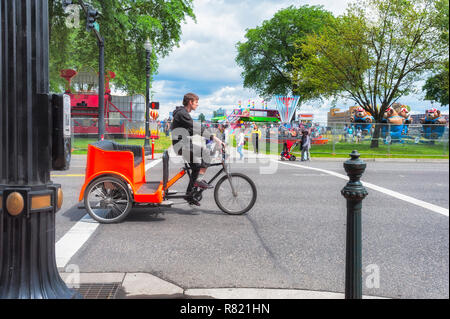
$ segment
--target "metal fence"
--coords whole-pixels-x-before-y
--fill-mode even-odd
[[[213,131],[219,136],[223,134],[223,138],[230,144],[234,143],[236,130],[242,127],[247,141],[246,148],[253,152],[253,144],[254,132],[259,131],[259,141],[262,151],[274,150],[271,146],[262,144],[279,144],[277,150],[281,150],[286,140],[301,139],[301,131],[308,130],[312,138],[311,154],[320,156],[327,155],[347,155],[355,148],[364,156],[413,156],[442,158],[449,156],[449,130],[448,125],[430,125],[414,124],[404,125],[349,123],[334,123],[330,125],[323,123],[284,125],[269,123],[220,124],[216,123],[196,122],[196,125],[206,127]],[[145,121],[128,121],[116,121],[118,122],[109,121],[106,127],[105,138],[115,140],[120,143],[143,145],[145,136]],[[97,140],[98,136],[98,127],[96,119],[76,119],[77,125],[73,119],[72,134],[72,141],[73,149],[77,151],[87,151],[87,145]],[[165,121],[150,121],[150,135],[159,135],[160,139],[157,144],[166,139],[166,144],[170,146],[170,132]],[[378,141],[378,147],[372,147],[374,140]],[[85,125],[83,129],[79,129],[79,122]],[[380,131],[376,138],[376,130]],[[294,148],[294,152],[300,151]],[[256,131],[254,125],[258,126]]]

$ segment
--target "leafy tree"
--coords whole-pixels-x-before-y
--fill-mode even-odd
[[[324,24],[333,17],[331,13],[325,10],[320,6],[310,6],[306,5],[299,8],[292,6],[277,12],[272,19],[264,21],[261,26],[247,30],[246,37],[246,42],[238,42],[237,45],[238,54],[235,61],[244,69],[242,76],[244,80],[244,87],[251,88],[266,99],[270,100],[271,95],[277,94],[284,95],[290,94],[299,95],[304,99],[309,97],[310,88],[292,82],[290,76],[293,69],[290,63],[296,51],[294,44],[297,41],[302,41],[309,34],[317,32],[323,28]]]
[[[201,112],[198,118],[198,121],[203,122],[207,119],[206,118],[204,114],[202,113]]]
[[[181,35],[181,23],[186,21],[187,16],[196,19],[193,10],[193,0],[110,0],[106,1],[92,0],[88,2],[101,13],[99,18],[100,32],[105,40],[105,70],[112,70],[117,74],[113,82],[114,86],[131,94],[138,93],[145,94],[145,77],[146,55],[144,47],[145,40],[149,37],[153,45],[151,60],[152,75],[158,68],[157,56],[164,57],[179,43]],[[65,24],[69,14],[64,11],[61,0],[49,0],[50,30],[50,75],[51,87],[53,91],[60,91],[65,83],[59,76],[59,70],[67,68],[79,69],[89,67],[98,70],[98,47],[94,33],[86,31],[85,15],[80,6],[80,25],[76,28],[70,28]]]
[[[426,92],[425,100],[435,101],[441,104],[442,106],[449,105],[449,61],[447,60],[441,68],[441,72],[429,78],[423,88]]]
[[[442,106],[449,105],[449,60],[447,56],[446,61],[437,68],[434,75],[429,78],[423,88],[426,92],[425,100],[429,100],[436,101],[442,105]],[[444,43],[448,44],[449,40],[449,0],[441,0],[436,3],[436,7],[440,10],[441,14],[438,18],[437,22],[442,32],[441,38]]]
[[[403,96],[413,92],[415,82],[419,80],[421,75],[441,63],[448,54],[448,46],[439,41],[441,34],[436,22],[440,14],[433,0],[360,0],[348,8],[347,13],[335,20],[335,22],[325,27],[322,33],[308,36],[305,43],[299,43],[300,54],[293,59],[294,66],[293,79],[301,84],[308,82],[321,97],[338,97],[351,99],[375,117],[376,121],[380,122],[387,107]],[[381,126],[377,125],[371,147],[377,147]]]

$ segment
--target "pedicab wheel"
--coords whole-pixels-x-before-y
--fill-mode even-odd
[[[292,161],[296,161],[296,156],[292,155],[290,159],[288,160]]]
[[[257,192],[255,184],[250,178],[243,174],[237,173],[230,173],[232,182],[238,196],[233,195],[232,189],[227,175],[224,175],[216,184],[214,192],[214,198],[217,205],[224,213],[232,215],[241,215],[249,211],[255,204],[257,196]]]
[[[102,177],[90,183],[86,189],[84,199],[86,209],[91,217],[98,222],[108,224],[121,222],[129,213],[132,207],[131,195],[127,185],[120,179],[113,177]]]

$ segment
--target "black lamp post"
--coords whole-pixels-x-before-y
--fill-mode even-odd
[[[366,168],[366,163],[359,158],[360,154],[355,150],[350,154],[351,158],[344,163],[344,169],[349,177],[349,181],[345,187],[341,190],[341,194],[347,199],[347,220],[346,243],[346,263],[345,286],[345,299],[362,299],[362,255],[361,232],[361,220],[362,200],[369,194],[360,181],[360,179]]]
[[[19,0],[0,1],[0,82],[0,299],[35,299],[76,298],[82,296],[67,287],[58,272],[55,256],[55,214],[61,207],[63,198],[61,186],[50,181],[50,168],[52,148],[52,137],[55,127],[52,128],[51,96],[49,92],[49,31],[48,0],[23,1]]]
[[[151,70],[150,65],[150,61],[152,46],[150,39],[147,39],[144,45],[146,52],[146,97],[145,108],[146,112],[145,123],[145,138],[144,147],[145,155],[149,155],[151,151],[149,142],[150,136],[149,123],[150,119],[149,118],[150,96],[150,72]]]

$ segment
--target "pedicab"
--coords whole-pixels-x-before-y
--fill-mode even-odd
[[[203,190],[194,186],[190,193],[179,194],[169,189],[187,173],[192,184],[192,169],[189,164],[185,162],[183,167],[178,174],[169,179],[169,153],[166,149],[163,155],[163,181],[146,181],[144,148],[140,146],[118,144],[109,140],[105,140],[88,145],[88,151],[85,181],[80,193],[79,200],[84,202],[86,210],[93,219],[101,223],[117,223],[123,221],[133,207],[169,207],[174,204],[170,199],[177,199],[202,201]],[[217,205],[224,213],[232,215],[241,215],[246,213],[254,206],[257,196],[257,190],[253,181],[247,176],[240,173],[230,172],[230,165],[227,161],[228,155],[224,146],[221,151],[220,162],[209,164],[209,166],[223,166],[208,183],[211,184],[220,176],[214,188],[214,198]]]

